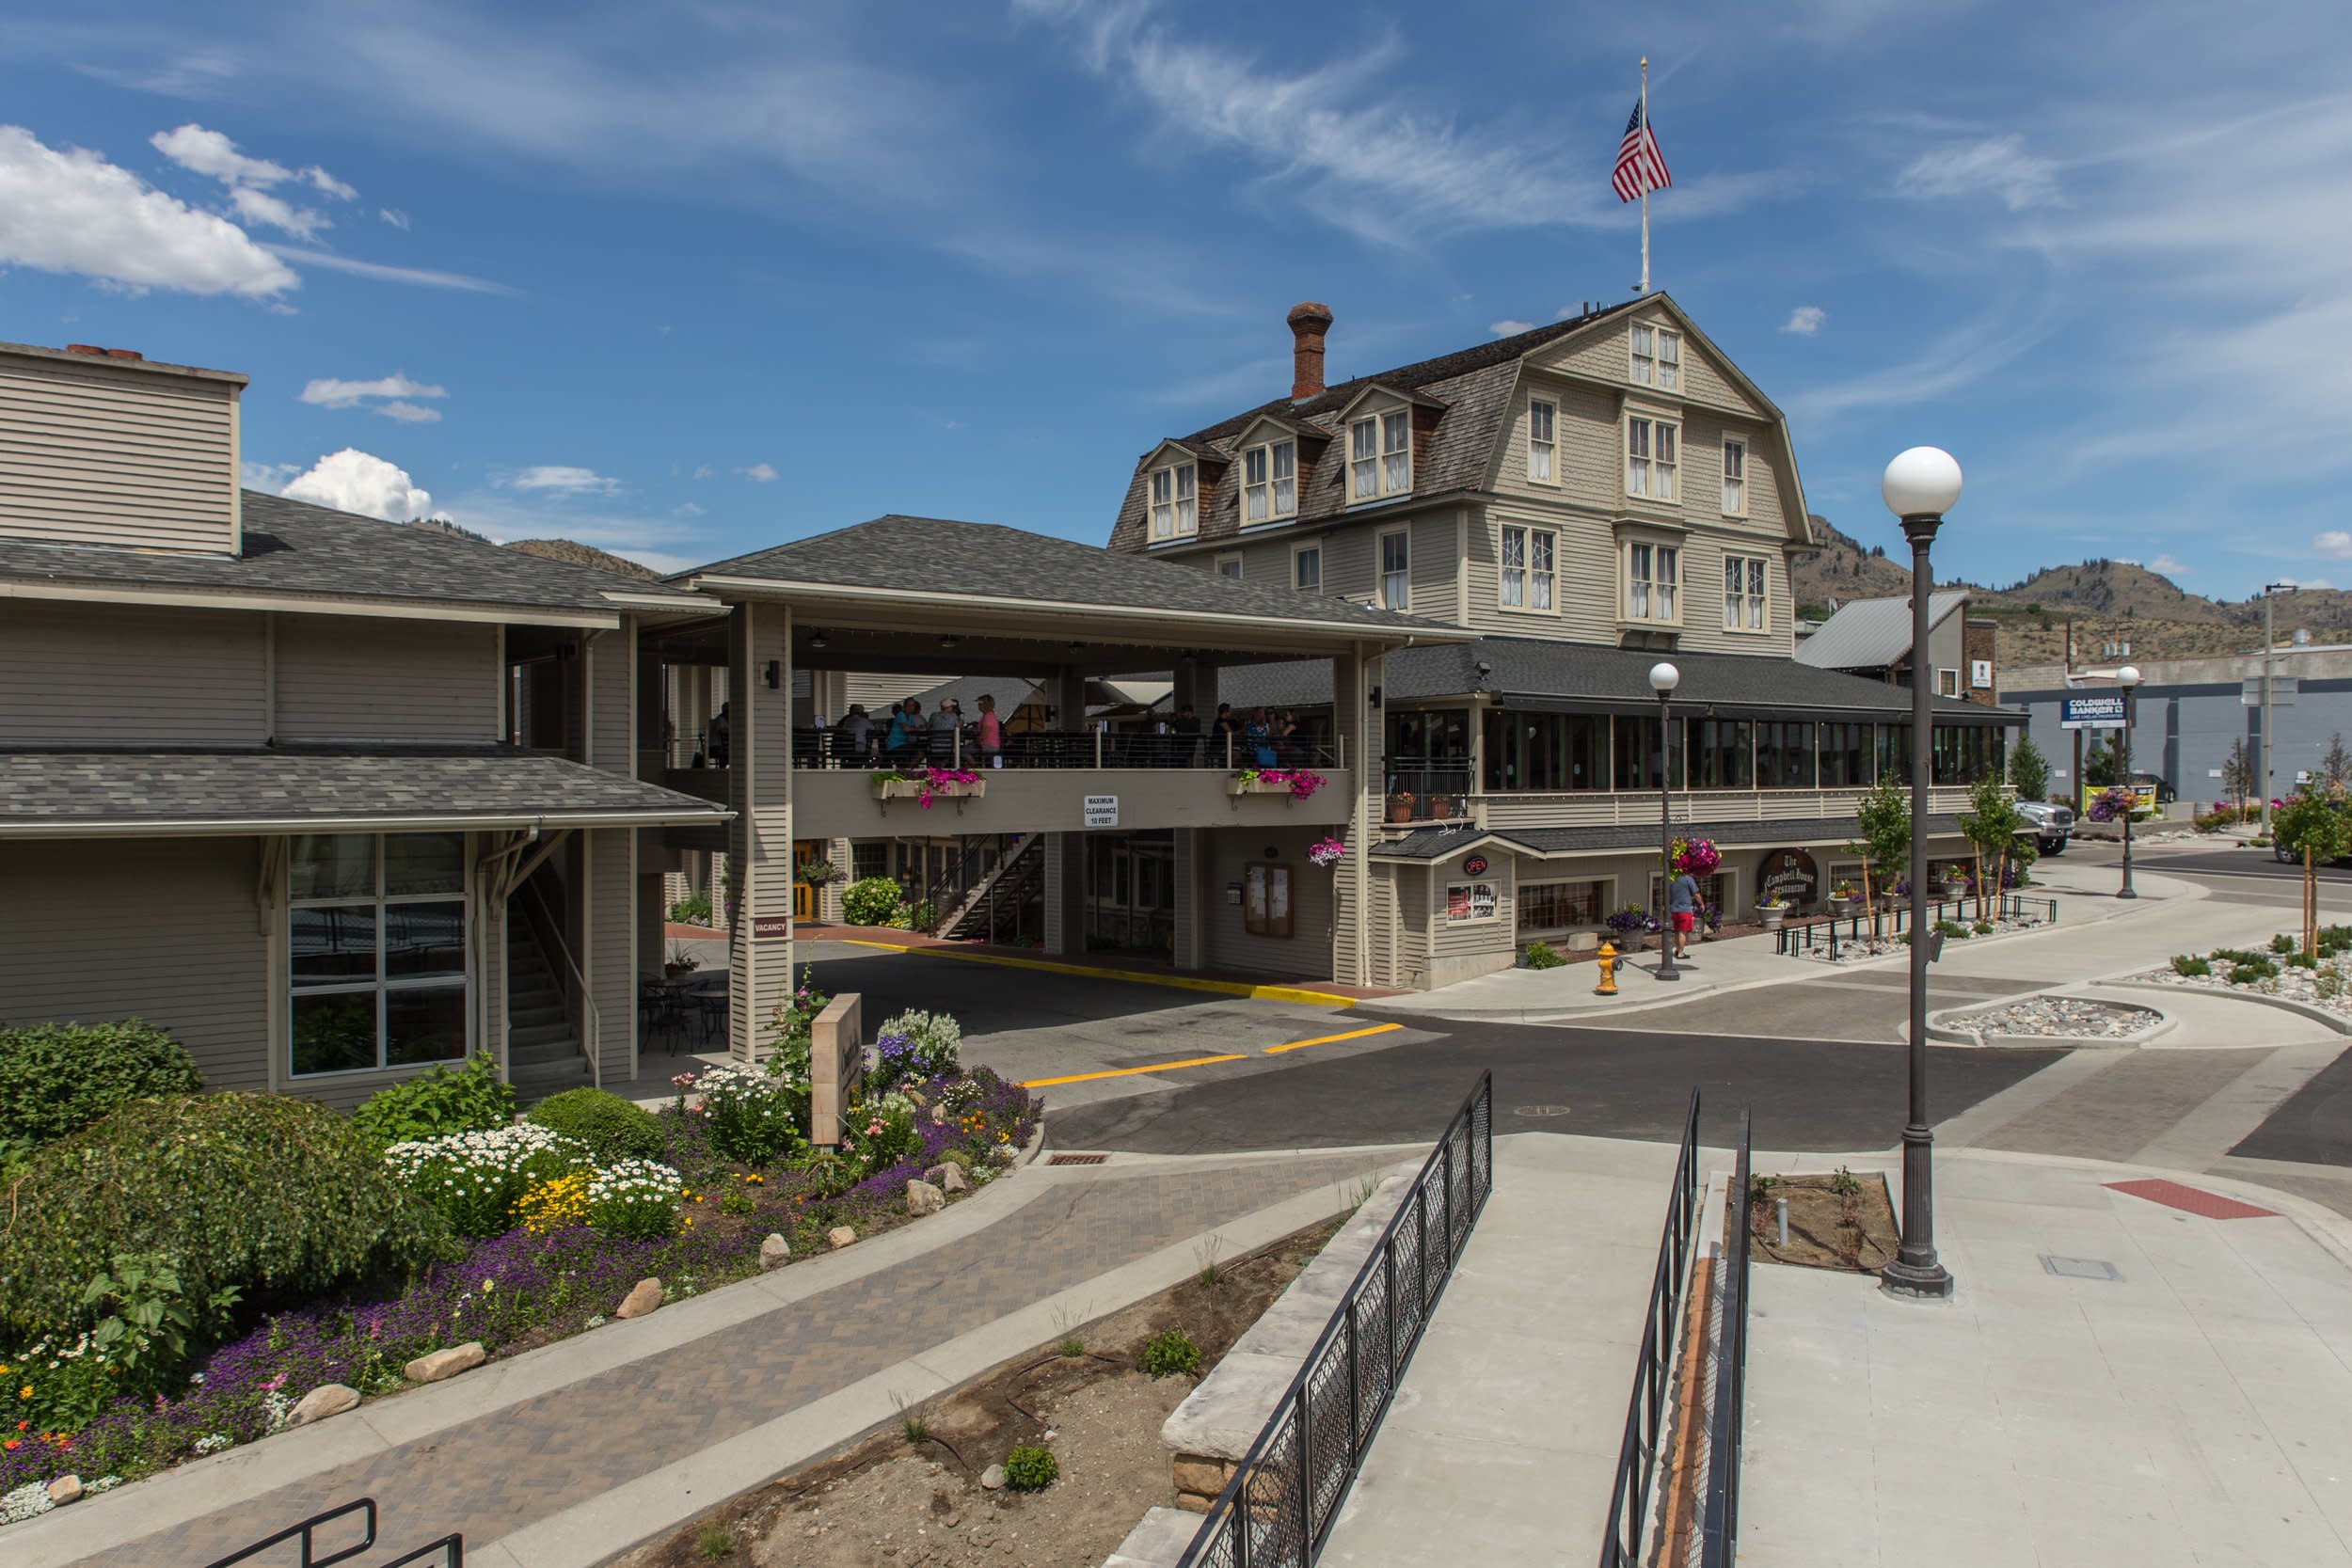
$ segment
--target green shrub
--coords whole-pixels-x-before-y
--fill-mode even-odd
[[[1939,919],[1934,923],[1933,929],[1937,934],[1955,940],[1968,940],[1973,934],[1969,927],[1948,919]]]
[[[853,882],[842,893],[843,918],[851,925],[884,926],[892,925],[898,915],[902,900],[901,889],[894,879],[876,876]]]
[[[2316,934],[2316,946],[2318,954],[2323,958],[2333,957],[2352,947],[2352,927],[2341,926],[2329,926],[2319,928]]]
[[[2279,933],[2273,937],[2269,944],[2270,953],[2283,956],[2294,953],[2297,944],[2296,938],[2290,933]]]
[[[1137,1357],[1137,1367],[1154,1380],[1173,1375],[1197,1373],[1200,1364],[1200,1354],[1198,1348],[1181,1329],[1170,1329],[1146,1343]]]
[[[1528,943],[1523,951],[1527,968],[1541,970],[1563,966],[1567,960],[1547,942],[1535,941]]]
[[[698,893],[677,900],[668,910],[668,920],[675,923],[693,925],[707,927],[711,925],[713,911],[709,895]]]
[[[677,1231],[683,1182],[676,1170],[657,1161],[625,1160],[595,1172],[589,1182],[588,1223],[600,1231],[643,1240],[664,1238]]]
[[[83,1295],[87,1285],[120,1254],[160,1255],[171,1259],[185,1297],[203,1303],[232,1288],[261,1305],[313,1297],[377,1274],[412,1265],[434,1252],[444,1227],[385,1170],[376,1150],[349,1119],[310,1101],[257,1094],[234,1093],[135,1101],[82,1132],[45,1147],[25,1163],[9,1205],[0,1212],[0,1325],[27,1337],[87,1328],[102,1315]]]
[[[1054,1454],[1045,1447],[1031,1445],[1015,1446],[1008,1454],[1004,1465],[1007,1487],[1019,1492],[1035,1492],[1042,1490],[1058,1478],[1058,1465]]]
[[[234,1286],[221,1288],[203,1300],[191,1299],[171,1259],[161,1254],[119,1254],[83,1289],[82,1304],[99,1314],[90,1340],[98,1355],[119,1380],[119,1391],[156,1393],[173,1386],[196,1343],[215,1341],[226,1332],[241,1291]],[[73,1412],[75,1430],[97,1414],[96,1407]]]
[[[580,1087],[554,1094],[532,1108],[526,1118],[585,1146],[599,1165],[624,1158],[659,1158],[666,1145],[659,1120],[652,1113],[612,1093],[592,1087]]]
[[[893,923],[906,928],[928,933],[933,930],[938,923],[936,904],[929,898],[917,901],[904,910]]]
[[[2235,948],[2216,948],[2209,955],[2215,961],[2240,964],[2265,964],[2271,961],[2267,953]]]
[[[501,1080],[495,1059],[485,1052],[469,1056],[462,1066],[443,1066],[377,1091],[361,1103],[353,1114],[353,1121],[380,1149],[398,1143],[443,1137],[465,1132],[485,1132],[508,1125],[515,1119],[516,1097],[512,1085]]]
[[[2277,963],[2265,959],[2255,962],[2243,962],[2235,964],[2230,971],[2229,981],[2235,985],[2248,985],[2276,978],[2280,973]]]
[[[97,1121],[128,1101],[149,1096],[195,1093],[202,1086],[199,1072],[187,1052],[167,1034],[134,1018],[115,1024],[42,1023],[0,1030],[0,1150],[21,1149],[65,1136]]]
[[[724,1158],[755,1167],[796,1153],[805,1147],[808,1105],[805,1086],[797,1091],[783,1078],[750,1068],[723,1063],[701,1073],[692,1086],[702,1097],[710,1147]]]
[[[517,1206],[534,1185],[582,1168],[590,1163],[587,1148],[539,1125],[525,1123],[396,1144],[383,1153],[383,1166],[413,1194],[435,1209],[453,1231],[477,1240],[501,1234],[517,1224]]]
[[[2318,967],[2319,959],[2315,954],[2302,953],[2295,953],[2287,956],[2285,960],[2288,967],[2306,970],[2314,970]]]
[[[1971,928],[1976,935],[1985,935],[1992,934],[1996,928],[1992,921],[1978,921]]]
[[[2177,974],[2186,977],[2205,976],[2212,974],[2212,964],[2204,958],[2187,955],[2173,956],[2170,961],[2171,966]]]
[[[951,1076],[960,1069],[961,1026],[951,1014],[909,1009],[883,1022],[877,1032],[877,1072],[882,1088],[904,1080]]]

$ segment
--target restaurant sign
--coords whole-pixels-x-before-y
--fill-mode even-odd
[[[1759,898],[1766,895],[1776,895],[1787,904],[1800,906],[1816,902],[1820,890],[1820,877],[1816,862],[1806,850],[1785,848],[1770,852],[1764,859],[1758,877]]]

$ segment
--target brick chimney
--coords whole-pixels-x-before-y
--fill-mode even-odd
[[[1294,336],[1294,373],[1293,401],[1304,401],[1325,391],[1325,338],[1335,318],[1329,309],[1320,303],[1303,302],[1294,307],[1286,317]]]

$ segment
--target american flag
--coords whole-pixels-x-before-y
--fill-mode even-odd
[[[1622,201],[1633,201],[1649,191],[1671,186],[1671,177],[1646,118],[1645,102],[1638,99],[1626,129],[1613,174],[1612,186]]]

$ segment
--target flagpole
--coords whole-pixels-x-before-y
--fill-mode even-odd
[[[1645,175],[1640,201],[1641,207],[1642,254],[1640,293],[1645,296],[1650,291],[1650,243],[1647,206],[1648,182]],[[1647,59],[1645,54],[1641,60],[1641,134],[1645,138],[1649,135],[1647,111]]]

